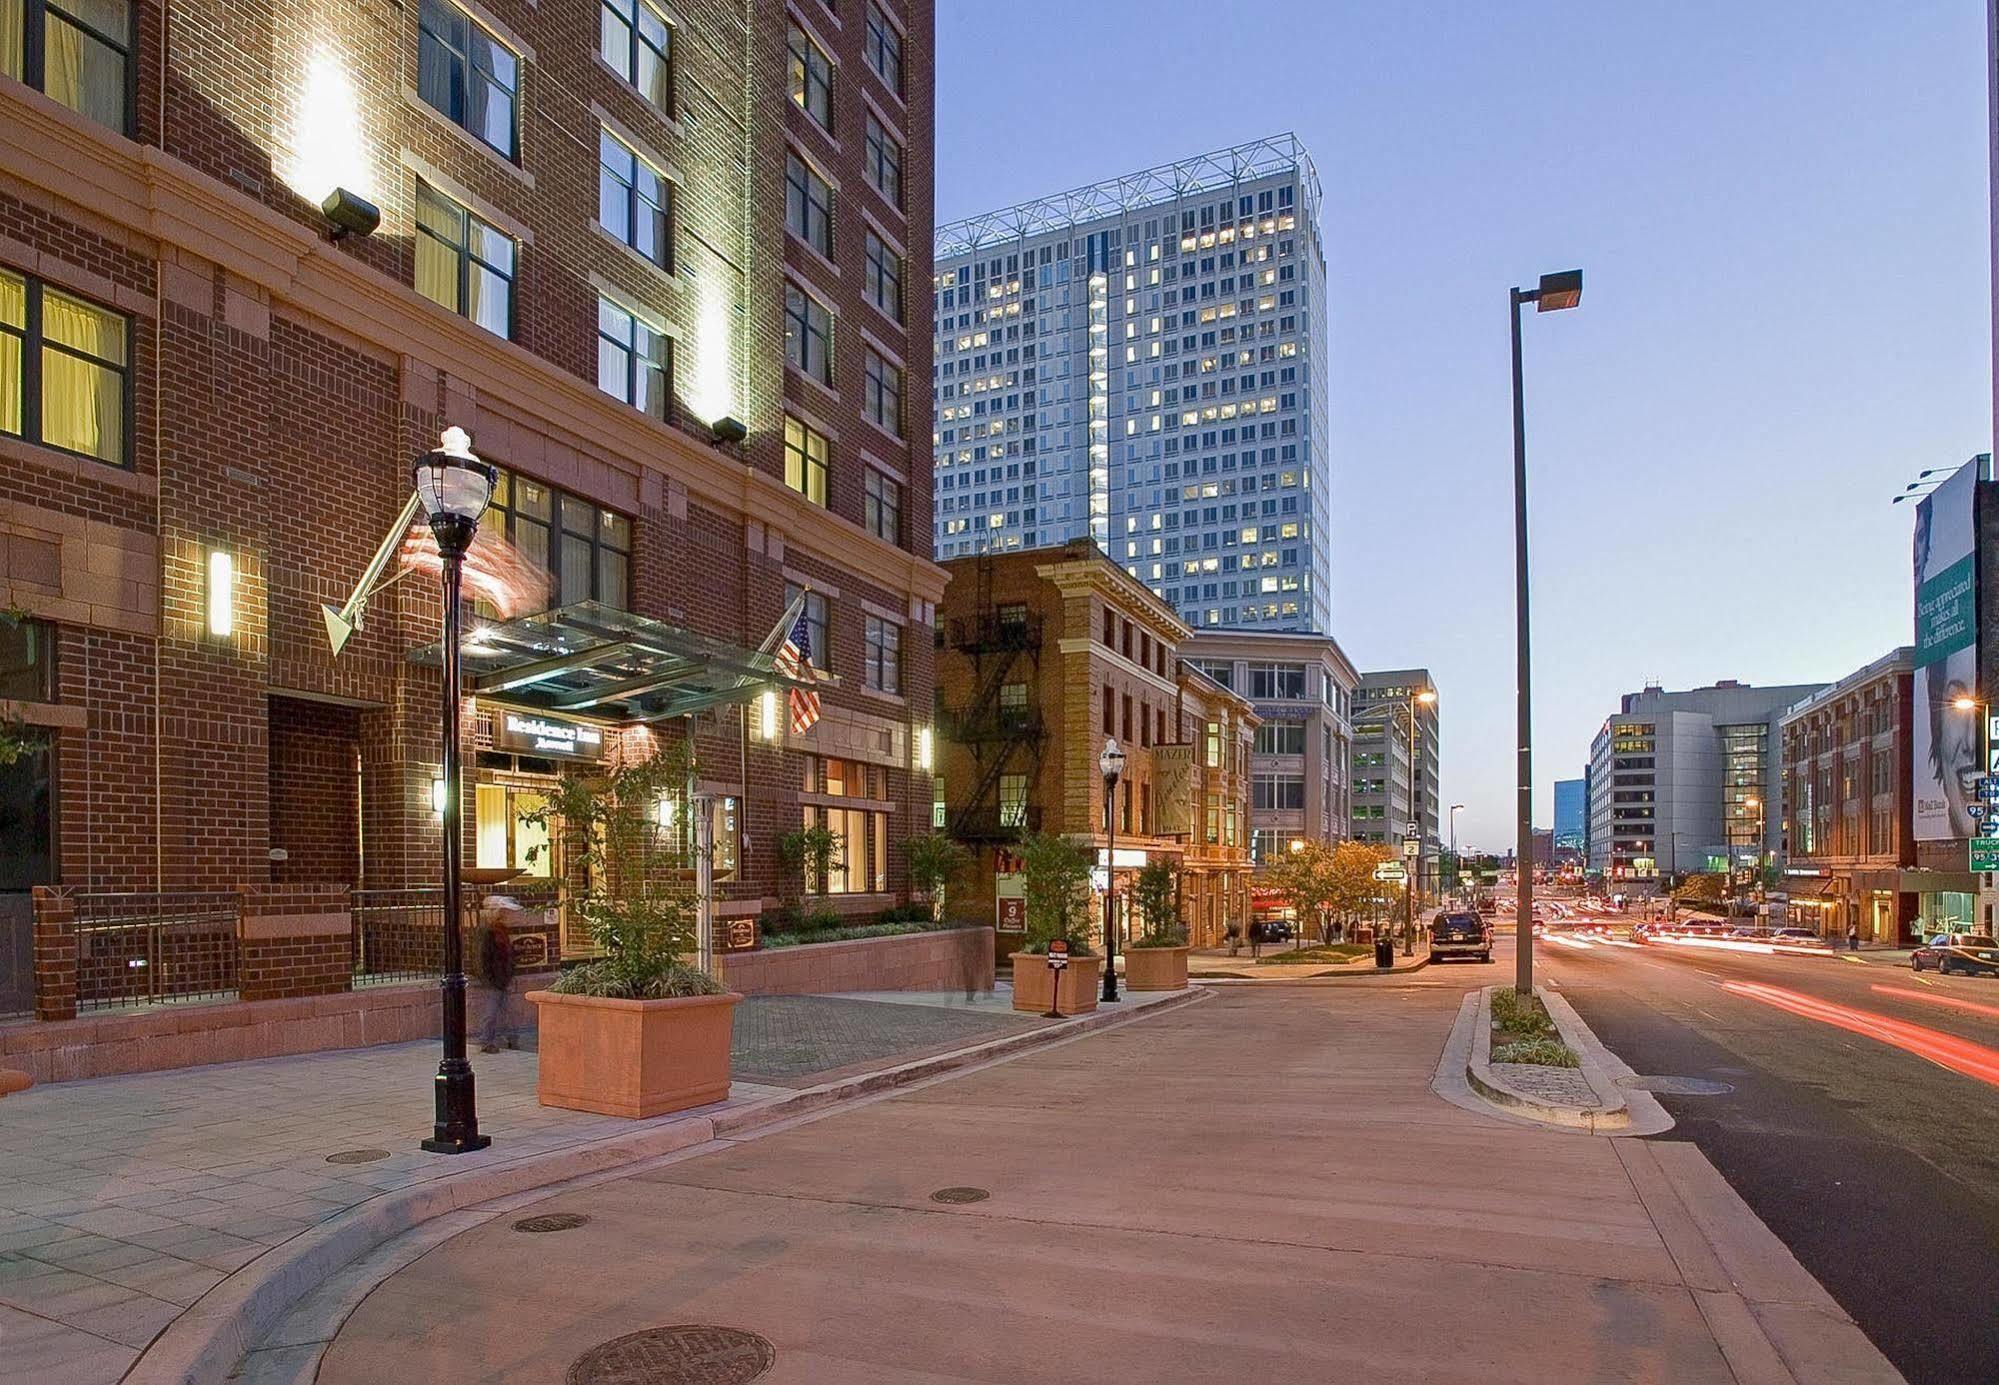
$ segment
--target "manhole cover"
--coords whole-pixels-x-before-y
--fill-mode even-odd
[[[931,1195],[931,1201],[948,1204],[960,1204],[973,1203],[987,1199],[990,1195],[986,1189],[967,1186],[954,1186],[938,1190]]]
[[[1663,1075],[1636,1075],[1617,1079],[1617,1085],[1627,1089],[1637,1089],[1659,1094],[1698,1096],[1713,1096],[1727,1094],[1734,1090],[1732,1084],[1698,1078]]]
[[[325,1157],[329,1164],[352,1165],[370,1163],[390,1157],[390,1151],[379,1149],[359,1149],[339,1152]]]
[[[530,1216],[513,1222],[513,1230],[529,1233],[546,1233],[578,1228],[588,1223],[590,1219],[587,1215],[566,1212]]]
[[[712,1325],[679,1325],[649,1329],[619,1337],[591,1349],[572,1363],[565,1376],[566,1385],[743,1385],[764,1375],[775,1362],[775,1350],[769,1341],[748,1331]]]

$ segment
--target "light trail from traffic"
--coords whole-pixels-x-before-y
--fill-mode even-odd
[[[1869,1037],[1966,1076],[1999,1088],[1999,1051],[1922,1026],[1812,997],[1795,991],[1756,982],[1723,981],[1720,988],[1731,993],[1809,1019]]]
[[[1983,1015],[1999,1018],[1999,1007],[1987,1005],[1939,992],[1923,991],[1900,987],[1873,984],[1870,988],[1874,992],[1901,998],[1913,999],[1948,1006]]]

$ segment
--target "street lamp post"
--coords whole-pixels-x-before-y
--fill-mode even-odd
[[[1113,736],[1106,740],[1098,763],[1104,783],[1107,825],[1106,884],[1104,919],[1106,953],[1101,1001],[1117,1002],[1119,998],[1115,972],[1116,945],[1115,837],[1117,821],[1116,791],[1126,762],[1126,755]]]
[[[1569,309],[1579,304],[1583,277],[1580,269],[1542,275],[1535,290],[1510,289],[1510,303],[1513,424],[1517,704],[1516,991],[1527,996],[1533,991],[1532,890],[1531,666],[1528,569],[1527,484],[1520,310],[1523,303],[1534,302],[1537,313]]]
[[[443,613],[442,664],[442,853],[443,857],[442,996],[442,1058],[434,1082],[435,1120],[433,1136],[421,1143],[426,1152],[464,1154],[487,1147],[492,1141],[478,1131],[474,1077],[466,1052],[466,987],[462,945],[459,728],[460,694],[460,619],[462,563],[492,494],[495,470],[471,453],[469,436],[454,426],[444,431],[438,448],[417,458],[412,470],[413,482],[441,556]]]
[[[1455,832],[1455,817],[1466,805],[1460,803],[1449,805],[1447,814],[1449,847],[1454,875],[1454,883],[1462,897],[1464,873],[1462,862],[1458,856]],[[1442,887],[1440,873],[1440,893]]]

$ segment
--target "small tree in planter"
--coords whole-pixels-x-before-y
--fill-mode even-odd
[[[947,886],[967,869],[971,862],[971,853],[957,841],[942,833],[930,832],[910,839],[907,844],[909,877],[914,888],[924,893],[930,901],[932,922],[940,926],[944,920],[945,894]]]
[[[776,842],[781,861],[800,872],[801,894],[807,897],[821,893],[829,881],[832,870],[845,865],[841,838],[824,824],[815,822],[780,836]]]
[[[1025,935],[1022,951],[1013,955],[1015,1009],[1044,1014],[1052,1008],[1069,1015],[1095,1009],[1102,962],[1091,950],[1089,935],[1089,888],[1091,856],[1084,848],[1062,835],[1029,834],[1018,847],[1024,879]],[[1058,939],[1068,945],[1069,966],[1058,976],[1044,961],[1051,943]]]
[[[585,882],[573,902],[604,956],[564,972],[550,988],[527,996],[539,1007],[539,1097],[543,1104],[631,1117],[646,1117],[726,1098],[733,1008],[742,998],[684,960],[696,947],[696,903],[692,854],[683,829],[688,820],[689,757],[682,743],[645,758],[621,763],[599,774],[565,779],[525,821],[547,828],[557,819]]]
[[[1125,956],[1126,974],[1130,990],[1180,990],[1186,986],[1188,947],[1188,936],[1177,910],[1177,872],[1171,863],[1162,859],[1151,861],[1138,872],[1130,892],[1130,902],[1143,932],[1128,945]]]

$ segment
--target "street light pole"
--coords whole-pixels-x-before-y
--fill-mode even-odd
[[[1510,310],[1513,420],[1517,706],[1516,991],[1525,997],[1533,992],[1531,671],[1526,460],[1520,310],[1523,303],[1534,302],[1538,313],[1573,308],[1580,300],[1582,277],[1580,269],[1541,276],[1535,290],[1511,289]]]
[[[412,476],[439,550],[442,575],[442,832],[443,881],[442,960],[442,1057],[434,1082],[434,1136],[421,1142],[425,1151],[450,1154],[469,1153],[489,1146],[492,1141],[478,1130],[474,1076],[466,1051],[466,977],[463,971],[461,873],[460,695],[460,610],[463,559],[492,493],[496,473],[470,451],[470,438],[456,427],[445,430],[439,448],[416,459]]]
[[[1127,757],[1113,736],[1106,739],[1099,763],[1104,784],[1107,821],[1106,880],[1104,920],[1106,952],[1101,1000],[1109,1004],[1120,1001],[1115,972],[1116,947],[1115,837],[1117,822],[1116,792]]]

